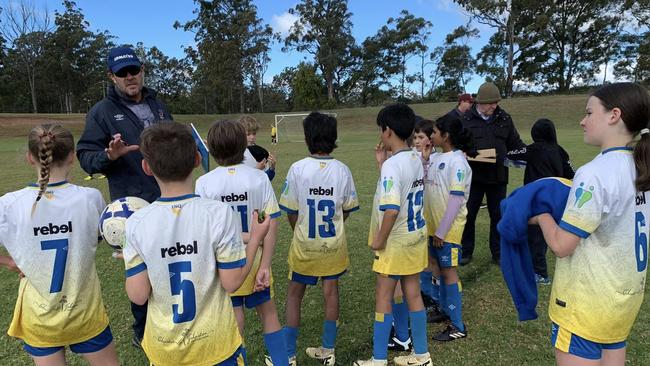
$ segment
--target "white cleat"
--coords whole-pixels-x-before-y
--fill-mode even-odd
[[[387,360],[378,360],[370,359],[368,360],[359,360],[354,362],[352,366],[387,366]]]
[[[426,354],[419,356],[414,355],[416,354],[411,354],[407,356],[399,356],[394,358],[395,365],[400,366],[432,366],[432,361],[429,353],[427,352]]]
[[[315,359],[319,361],[324,365],[331,366],[335,365],[335,353],[334,349],[329,349],[321,347],[310,347],[306,349],[306,353],[310,358]]]

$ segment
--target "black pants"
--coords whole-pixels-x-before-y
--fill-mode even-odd
[[[547,264],[546,259],[547,245],[544,239],[542,231],[540,227],[536,225],[528,225],[528,245],[532,260],[534,272],[543,277],[548,277]]]
[[[132,327],[135,335],[140,339],[142,339],[144,335],[146,319],[147,316],[148,302],[143,305],[138,305],[134,303],[131,303],[131,311],[133,315],[134,319]]]
[[[500,210],[500,203],[506,196],[507,188],[507,184],[486,184],[478,182],[472,182],[470,193],[467,203],[467,220],[462,237],[462,256],[466,258],[473,255],[475,244],[475,226],[476,218],[484,196],[487,196],[487,200],[490,222],[489,243],[492,259],[496,260],[500,260],[500,238],[496,227],[501,217]]]

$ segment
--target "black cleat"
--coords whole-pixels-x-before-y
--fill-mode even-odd
[[[444,342],[452,341],[458,339],[467,337],[467,329],[465,325],[465,331],[461,331],[452,324],[449,324],[445,330],[433,336],[432,339],[437,341]]]
[[[449,317],[443,312],[442,312],[438,306],[433,306],[435,307],[430,307],[426,308],[427,322],[428,323],[440,323],[449,320]]]
[[[393,336],[389,338],[388,346],[388,350],[393,351],[404,352],[411,351],[412,347],[412,342],[410,337],[405,341],[400,341],[397,336]]]

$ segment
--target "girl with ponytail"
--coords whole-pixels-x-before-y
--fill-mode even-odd
[[[645,87],[632,83],[617,83],[602,86],[588,98],[585,118],[579,123],[584,131],[584,142],[599,147],[602,152],[576,172],[563,216],[558,225],[548,213],[531,218],[531,224],[539,224],[549,247],[557,256],[555,274],[549,304],[549,316],[553,323],[551,337],[558,365],[594,364],[607,365],[624,365],[627,338],[637,315],[643,299],[648,258],[648,239],[650,223],[650,154],[650,97]]]
[[[473,157],[477,155],[471,133],[463,127],[461,120],[456,115],[448,114],[436,120],[430,140],[433,146],[440,148],[442,152],[431,155],[429,159],[430,163],[425,181],[433,184],[425,184],[424,215],[428,230],[430,255],[437,263],[440,269],[439,300],[440,307],[446,316],[450,318],[451,324],[443,331],[433,336],[434,341],[450,341],[468,336],[467,330],[462,319],[462,308],[460,284],[457,271],[458,261],[461,256],[461,239],[467,216],[466,202],[469,196],[472,172],[465,155]]]
[[[118,365],[115,348],[102,299],[100,286],[95,266],[95,254],[97,245],[99,217],[104,206],[102,195],[98,190],[74,185],[66,182],[74,164],[74,140],[71,133],[59,125],[45,124],[34,128],[29,134],[27,160],[37,171],[38,183],[0,197],[0,245],[5,247],[10,256],[0,256],[0,265],[21,273],[19,292],[8,334],[23,341],[23,348],[32,358],[37,366],[65,366],[65,354],[64,347],[69,346],[72,351],[80,354],[92,365]]]

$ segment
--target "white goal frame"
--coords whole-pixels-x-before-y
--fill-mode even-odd
[[[279,143],[279,135],[280,137],[279,128],[279,124],[285,120],[285,118],[290,117],[303,117],[302,120],[310,114],[311,113],[296,113],[290,114],[292,113],[288,114],[276,114],[275,117],[274,122],[274,126],[276,129],[276,143]],[[320,112],[322,113],[330,116],[337,117],[337,113],[329,112]]]

